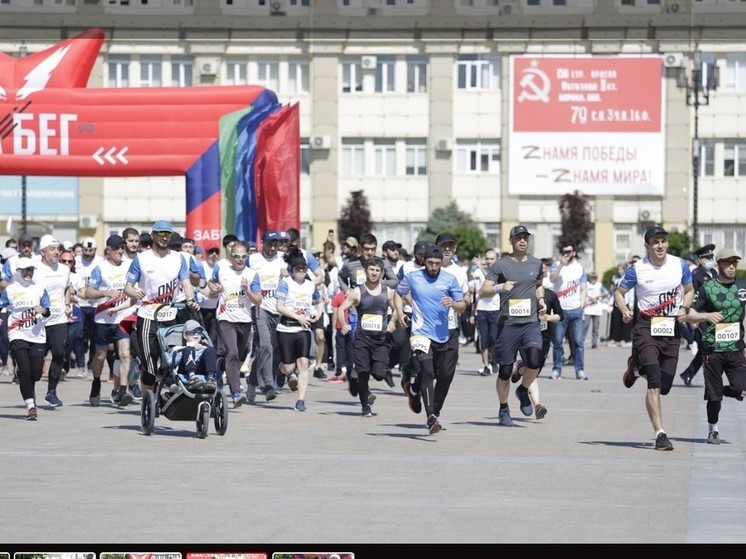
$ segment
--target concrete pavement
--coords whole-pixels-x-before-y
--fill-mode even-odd
[[[550,412],[542,422],[522,416],[515,396],[509,400],[516,427],[498,427],[495,377],[478,376],[479,359],[472,345],[462,348],[459,366],[441,417],[448,430],[432,436],[426,431],[424,414],[412,415],[401,390],[375,382],[374,418],[360,418],[360,406],[343,385],[311,379],[306,414],[293,411],[295,396],[285,389],[271,404],[263,401],[231,411],[227,435],[197,439],[195,424],[158,418],[153,436],[140,434],[138,405],[119,410],[105,402],[97,409],[87,403],[90,381],[71,378],[57,389],[65,406],[51,411],[42,404],[37,423],[27,422],[18,387],[0,376],[0,496],[0,542],[7,544],[91,544],[98,546],[145,543],[173,544],[178,548],[194,544],[240,544],[259,550],[262,544],[339,544],[396,543],[746,543],[746,461],[746,406],[730,399],[724,402],[720,425],[722,445],[706,445],[707,430],[701,371],[689,389],[678,379],[663,403],[664,425],[676,449],[672,452],[653,451],[654,435],[644,408],[644,382],[626,390],[620,380],[629,349],[602,347],[586,351],[588,381],[578,381],[568,366],[561,381],[548,380],[546,369],[541,380],[542,400]],[[690,353],[681,349],[679,372],[689,363]],[[45,378],[37,387],[37,399],[42,402],[47,384]],[[102,396],[108,396],[112,384],[103,383]]]

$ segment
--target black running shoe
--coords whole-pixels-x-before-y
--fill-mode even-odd
[[[439,422],[437,416],[433,415],[429,415],[427,422],[427,426],[430,434],[435,434],[441,431],[442,427]]]
[[[673,445],[668,438],[666,433],[663,432],[658,435],[655,442],[655,450],[666,451],[670,451],[674,449]]]

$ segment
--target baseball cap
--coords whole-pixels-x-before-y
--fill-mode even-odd
[[[109,236],[106,241],[106,247],[113,247],[120,246],[125,244],[125,243],[124,239],[119,235],[116,234]]]
[[[172,224],[168,221],[164,220],[159,220],[154,223],[152,227],[152,231],[160,231],[169,232],[173,233],[173,228]]]
[[[64,250],[68,251],[72,250],[73,246],[73,244],[71,241],[67,240],[62,242],[62,246],[64,249]]]
[[[190,319],[185,322],[183,327],[183,331],[184,333],[193,331],[198,330],[202,330],[202,327],[199,322],[193,319]]]
[[[19,246],[25,244],[33,244],[33,239],[30,235],[26,234],[23,234],[19,237],[18,242]]]
[[[280,241],[281,238],[279,233],[276,230],[270,229],[266,231],[265,231],[262,236],[262,240],[265,242]]]
[[[349,236],[344,242],[343,244],[345,244],[351,247],[358,247],[358,242],[356,238],[352,236]]]
[[[36,268],[34,261],[27,257],[22,257],[17,260],[15,269],[20,270],[33,267]]]
[[[590,271],[587,275],[588,277],[593,278],[598,278],[598,274],[594,271]]]
[[[382,249],[385,250],[391,250],[395,249],[398,250],[402,248],[402,245],[392,240],[388,240],[382,245]]]
[[[524,234],[531,235],[531,234],[525,226],[521,225],[517,225],[513,227],[512,227],[509,233],[509,236],[512,237]]]
[[[215,253],[219,254],[220,252],[220,248],[216,246],[213,245],[206,249],[206,254]]]
[[[55,244],[60,245],[59,241],[56,240],[51,234],[46,234],[41,237],[39,245],[39,249],[42,250],[47,248]]]
[[[152,236],[148,233],[141,233],[139,237],[139,243],[142,244],[152,244],[153,240]]]
[[[715,248],[715,244],[707,244],[695,251],[696,257],[705,257],[712,258]]]
[[[455,244],[456,240],[452,234],[447,232],[443,232],[436,237],[435,244],[438,245],[445,243],[451,242]]]
[[[424,253],[428,246],[428,243],[424,241],[417,241],[414,246],[413,249],[413,253]]]
[[[438,247],[434,245],[429,245],[425,250],[424,256],[426,260],[432,258],[443,259],[443,254],[442,250]]]
[[[740,260],[743,258],[733,249],[725,248],[718,251],[716,257],[716,261],[736,259]]]
[[[97,248],[97,245],[95,239],[91,237],[86,237],[88,238],[83,239],[82,244],[83,248]]]
[[[668,235],[667,231],[662,227],[658,225],[655,225],[650,227],[645,231],[644,236],[644,242],[647,244],[652,237],[656,235],[663,234]]]

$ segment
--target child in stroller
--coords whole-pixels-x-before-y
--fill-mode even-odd
[[[184,323],[183,330],[184,345],[178,345],[171,348],[169,358],[171,369],[175,371],[190,392],[214,392],[217,386],[217,356],[215,348],[211,345],[206,345],[202,342],[207,338],[207,333],[204,329],[196,320],[190,319]]]

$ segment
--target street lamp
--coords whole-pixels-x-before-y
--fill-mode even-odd
[[[27,179],[26,175],[22,175],[21,180],[21,224],[22,234],[27,234]],[[19,57],[20,58],[27,56],[28,52],[28,48],[23,40],[18,51]]]
[[[687,80],[686,70],[682,67],[677,77],[677,84],[681,87],[686,87],[687,91],[686,98],[686,104],[694,108],[692,155],[692,190],[693,201],[692,230],[693,242],[699,244],[698,228],[699,224],[698,215],[698,193],[702,146],[699,137],[699,107],[709,105],[710,92],[717,88],[718,82],[715,64],[706,66],[703,62],[702,52],[698,49],[692,53],[693,68],[691,74],[691,80]],[[705,67],[708,71],[705,75],[703,71]]]

